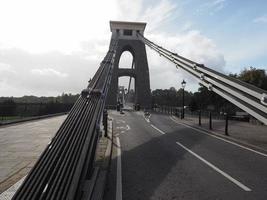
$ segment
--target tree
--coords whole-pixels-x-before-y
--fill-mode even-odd
[[[1,105],[1,111],[0,115],[5,116],[14,116],[15,114],[16,108],[16,104],[12,98],[10,99],[8,99],[2,102]]]
[[[189,106],[190,111],[194,112],[195,111],[199,109],[199,106],[195,96],[193,96],[190,101]]]
[[[250,69],[245,69],[236,77],[239,79],[243,81],[251,84],[262,89],[267,90],[267,75],[265,70],[263,69],[257,69],[253,67],[248,68]]]
[[[155,104],[169,106],[176,106],[181,107],[182,105],[182,94],[183,90],[181,89],[180,88],[177,92],[176,89],[173,87],[169,88],[171,89],[157,89],[153,91],[152,92],[152,104]],[[188,105],[192,96],[192,93],[185,91],[185,105]]]
[[[194,102],[191,102],[191,104],[194,104],[190,106],[194,106],[193,109],[195,108],[205,110],[211,105],[214,106],[214,110],[218,112],[222,111],[225,112],[227,107],[228,108],[230,104],[234,111],[235,106],[230,103],[226,100],[214,92],[213,91],[209,91],[207,88],[202,85],[200,85],[200,86],[197,93],[196,91],[193,96]],[[197,104],[197,106],[194,105],[195,102]]]

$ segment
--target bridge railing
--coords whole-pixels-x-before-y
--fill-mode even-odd
[[[182,107],[175,107],[169,106],[159,105],[153,108],[153,112],[159,113],[172,116],[176,116],[182,123],[188,123],[192,125],[197,125],[203,128],[214,130],[219,133],[223,134],[228,135],[232,133],[241,137],[243,137],[241,129],[242,131],[246,126],[246,131],[251,130],[252,133],[257,127],[258,130],[265,129],[266,131],[266,126],[261,126],[261,123],[255,123],[255,118],[248,115],[246,115],[242,112],[237,112],[237,115],[230,115],[229,113],[225,113],[207,110],[202,110],[192,111],[185,109],[184,112],[184,117],[185,118],[181,119],[182,111]]]
[[[267,91],[261,89],[249,84],[228,76],[206,67],[202,64],[197,63],[168,50],[158,45],[147,39],[140,34],[137,35],[142,39],[144,43],[154,50],[159,53],[159,55],[164,57],[176,65],[177,69],[179,67],[186,71],[196,78],[199,82],[210,90],[213,91],[237,106],[243,110],[247,112],[265,124],[267,124]]]
[[[100,122],[104,107],[107,93],[111,79],[115,52],[117,43],[118,42],[112,39],[109,50],[93,78],[86,89],[82,91],[81,95],[73,107],[65,120],[50,143],[46,148],[22,184],[13,197],[13,199],[23,200],[38,199],[64,199],[68,200],[79,199],[90,199],[92,194],[91,192],[94,185],[94,181],[92,181],[92,175],[94,171],[94,160],[97,143],[99,136]]]

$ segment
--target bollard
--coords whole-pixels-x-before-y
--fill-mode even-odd
[[[225,135],[228,136],[229,136],[228,131],[228,113],[226,113],[225,116]]]
[[[209,129],[212,130],[212,115],[210,111],[209,116]]]
[[[199,121],[198,125],[201,126],[201,110],[199,110]]]

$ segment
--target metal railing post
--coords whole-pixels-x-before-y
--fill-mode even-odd
[[[225,135],[228,136],[229,136],[228,129],[228,113],[226,113],[225,116]]]
[[[210,111],[209,114],[209,129],[212,130],[212,115]]]
[[[198,125],[201,126],[201,111],[200,109],[198,115],[199,113],[199,120]]]

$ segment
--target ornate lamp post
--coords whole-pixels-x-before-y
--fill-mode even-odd
[[[183,89],[182,98],[182,108],[181,119],[184,119],[184,89],[186,85],[186,81],[184,79],[181,83],[182,89]]]

